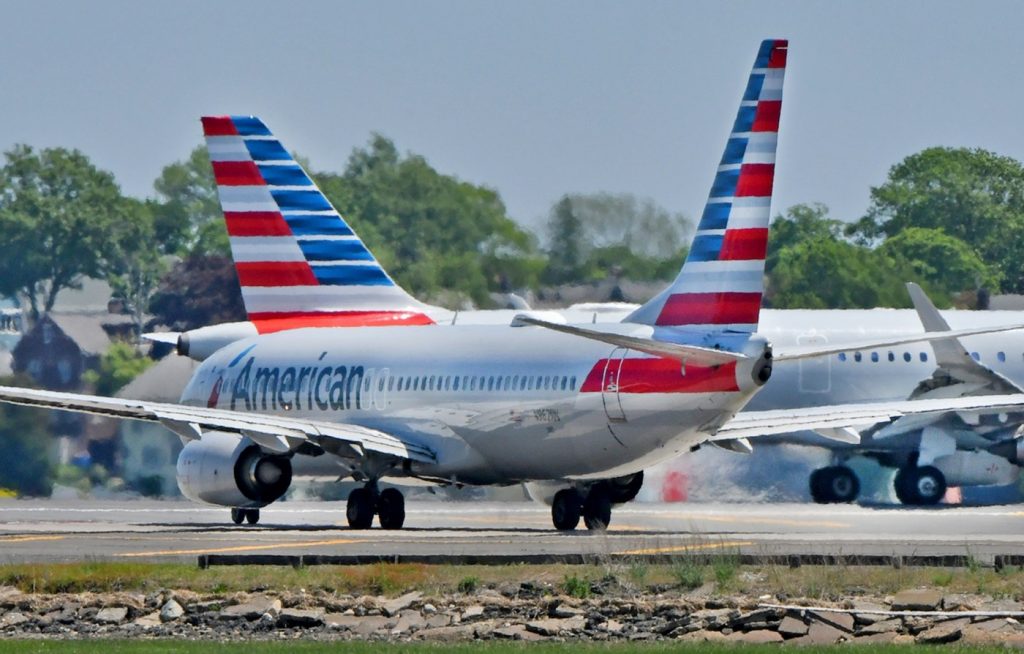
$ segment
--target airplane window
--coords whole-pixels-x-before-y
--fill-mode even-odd
[[[527,385],[528,378],[525,375],[521,377],[519,386],[519,390],[522,391],[526,389]]]
[[[844,362],[847,360],[847,356],[845,352],[838,353],[838,357],[839,361]]]
[[[418,391],[420,386],[419,381],[420,383],[420,379],[419,377],[415,377],[414,379],[413,377],[413,389],[414,391]]]
[[[570,379],[570,388],[574,390],[575,390],[576,384],[576,378],[577,377],[573,376]]]
[[[567,387],[568,379],[566,376],[562,376],[560,388],[564,391]]]
[[[453,390],[458,392],[459,388],[459,383],[460,379],[458,375],[454,377],[453,386]]]
[[[394,390],[395,383],[395,379],[393,376],[389,376],[388,381],[388,391],[390,391]]]
[[[512,382],[511,380],[512,380],[511,376],[506,375],[504,379],[503,390],[508,391]]]
[[[475,376],[471,376],[470,379],[470,388],[471,392],[476,390],[477,382],[477,377]]]
[[[470,385],[469,384],[469,376],[463,376],[462,379],[462,386],[464,391],[469,389]]]
[[[972,351],[971,356],[975,361],[980,361],[980,357],[979,353],[975,352],[973,352]]]
[[[903,357],[906,362],[910,362],[912,360],[912,356],[910,352],[904,352]]]
[[[854,353],[854,358],[855,362],[861,362],[862,358],[862,354],[861,352],[858,352]]]
[[[426,377],[425,375],[421,377],[420,387],[423,391],[427,390],[427,375]]]
[[[1005,362],[1006,358],[1006,356],[1004,352],[1001,351],[997,353],[997,358],[999,362]]]
[[[434,389],[435,381],[435,377],[436,376],[432,375],[428,377],[428,386],[429,390],[433,391]]]
[[[378,391],[383,392],[386,384],[386,381],[384,377],[381,377],[378,382]]]
[[[397,391],[402,391],[403,389],[403,385],[404,379],[403,377],[399,377],[397,381],[397,383],[396,387]]]
[[[515,390],[516,388],[519,384],[519,377],[520,376],[516,375],[512,377],[512,381],[511,384],[512,390]]]
[[[550,388],[550,382],[551,378],[549,376],[545,376],[543,382],[543,386],[544,390],[549,390]]]
[[[927,353],[921,351],[919,356],[921,361],[923,362],[927,362],[928,358]]]
[[[494,387],[494,377],[492,376],[488,378],[487,389],[488,391],[492,391]]]
[[[891,362],[895,361],[895,354],[891,351],[889,351],[887,357],[888,355],[888,360]]]
[[[879,357],[877,352],[872,352],[871,354],[871,358],[872,362],[877,362],[879,361]]]

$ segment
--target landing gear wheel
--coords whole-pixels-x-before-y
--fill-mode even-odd
[[[395,488],[385,488],[380,494],[377,504],[377,509],[380,525],[384,529],[399,529],[403,527],[405,516],[405,507],[403,494]]]
[[[581,516],[582,500],[579,493],[574,489],[562,489],[555,494],[552,504],[552,518],[555,528],[562,531],[574,531],[578,525]]]
[[[374,505],[372,493],[365,488],[356,488],[349,494],[346,513],[348,523],[351,529],[367,529],[371,527],[374,515]]]
[[[894,482],[895,491],[898,498],[903,504],[912,505],[935,505],[944,497],[947,487],[944,474],[932,465],[912,468],[904,468],[897,472]]]
[[[583,516],[586,527],[590,530],[605,530],[610,523],[611,513],[611,498],[608,489],[601,483],[591,488],[583,505]]]
[[[244,509],[244,515],[245,519],[249,525],[255,525],[259,522],[260,516],[260,509]]]
[[[235,508],[231,508],[230,512],[232,522],[236,525],[241,525],[245,518],[245,509]]]
[[[832,466],[816,470],[810,476],[810,491],[815,503],[851,503],[858,497],[860,488],[859,480],[854,472],[848,466]]]

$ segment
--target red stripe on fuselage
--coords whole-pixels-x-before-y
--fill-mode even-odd
[[[602,359],[595,364],[581,387],[581,392],[602,392],[605,379],[610,383],[617,383],[619,394],[734,392],[740,390],[736,381],[736,363],[730,363],[715,367],[705,367],[687,366],[685,375],[682,374],[682,364],[674,360],[659,358],[628,358],[624,359]]]
[[[238,132],[229,116],[213,116],[211,117],[202,117],[201,120],[205,136],[221,136],[238,135]]]
[[[736,324],[757,324],[762,293],[718,292],[716,293],[680,293],[669,296],[656,322],[660,326],[698,325],[709,324],[721,325]]]
[[[768,228],[753,228],[749,229],[726,229],[720,251],[719,260],[763,260],[766,255],[768,232]]]
[[[735,192],[735,197],[770,197],[772,192],[774,173],[774,164],[745,164],[742,165]]]
[[[265,186],[266,183],[255,163],[248,161],[212,161],[212,165],[216,183],[223,186]]]
[[[288,236],[292,234],[282,215],[277,212],[223,212],[229,236]]]
[[[351,311],[349,312],[312,312],[262,313],[250,314],[249,317],[260,334],[310,327],[372,327],[433,325],[434,321],[423,313],[388,311]]]
[[[305,261],[299,262],[242,262],[236,263],[240,287],[318,286],[318,282],[309,265]]]
[[[763,100],[758,103],[751,131],[754,132],[778,132],[781,112],[781,101],[773,100]]]

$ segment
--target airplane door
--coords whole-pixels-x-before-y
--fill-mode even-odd
[[[622,407],[619,392],[619,385],[622,363],[629,350],[624,348],[615,348],[608,357],[603,374],[602,393],[603,403],[609,422],[626,422],[626,417]]]
[[[831,389],[831,366],[832,360],[831,356],[821,356],[799,360],[799,373],[798,388],[801,393],[828,393]],[[827,339],[823,334],[811,333],[797,337],[797,345],[827,345]]]

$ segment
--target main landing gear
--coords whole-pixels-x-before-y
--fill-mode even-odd
[[[943,472],[933,466],[921,466],[919,467],[904,467],[898,471],[894,479],[894,487],[897,497],[904,505],[935,505],[945,496],[947,485]]]
[[[239,525],[247,521],[249,525],[254,525],[258,523],[260,518],[260,509],[231,508],[231,518],[234,524]]]
[[[395,488],[389,488],[379,491],[375,483],[370,483],[363,487],[354,489],[348,497],[346,514],[349,526],[353,529],[370,529],[375,514],[378,516],[381,527],[385,529],[401,529],[404,523],[405,515],[404,495]]]
[[[811,496],[816,503],[850,503],[856,500],[860,491],[860,483],[858,478],[851,468],[844,465],[837,465],[818,469],[812,472],[809,482]]]
[[[557,530],[568,531],[575,530],[581,517],[589,530],[605,530],[610,523],[611,515],[612,495],[607,483],[599,483],[592,486],[584,497],[576,488],[562,489],[555,494],[552,504],[552,519]]]

